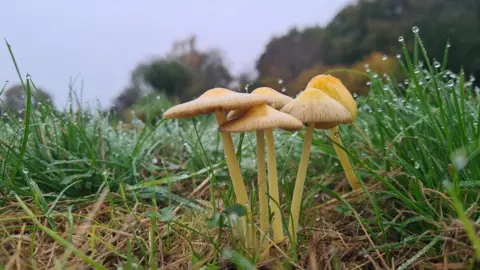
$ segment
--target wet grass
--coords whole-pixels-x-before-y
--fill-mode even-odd
[[[445,59],[430,59],[418,35],[414,34],[415,52],[409,54],[402,38],[398,62],[403,70],[402,79],[376,73],[367,67],[364,75],[370,78],[370,95],[356,97],[360,113],[355,124],[339,126],[342,140],[363,186],[362,190],[351,193],[327,132],[315,130],[304,196],[298,246],[274,246],[271,258],[259,263],[257,254],[244,250],[241,239],[230,224],[241,211],[233,202],[233,195],[215,122],[211,116],[167,121],[154,119],[148,112],[166,109],[163,98],[145,104],[141,122],[134,113],[132,124],[117,122],[116,116],[96,110],[82,108],[72,88],[69,106],[61,113],[45,105],[33,110],[28,98],[35,94],[33,79],[18,72],[23,80],[27,102],[24,117],[19,119],[8,113],[1,118],[0,149],[2,172],[0,180],[0,266],[6,269],[15,269],[64,267],[68,268],[183,269],[193,265],[207,269],[222,269],[236,266],[242,269],[255,269],[254,265],[279,269],[318,267],[322,269],[395,269],[456,267],[460,269],[476,269],[480,255],[479,230],[480,153],[479,99],[480,89],[475,86],[473,77],[446,69],[449,46],[446,46]],[[280,186],[286,222],[303,140],[303,130],[296,133],[275,131]],[[252,208],[256,211],[255,134],[233,135],[244,176],[252,198]]]

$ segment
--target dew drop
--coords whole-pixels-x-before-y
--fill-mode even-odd
[[[415,169],[419,169],[420,168],[420,164],[417,162],[415,162],[414,165]]]
[[[283,83],[283,79],[279,79],[278,82],[278,84],[282,84]]]
[[[449,80],[447,84],[448,87],[453,87],[454,86],[454,82],[451,80]]]
[[[24,174],[28,174],[29,172],[30,171],[26,168],[23,168],[23,172]]]
[[[465,153],[462,151],[463,152],[458,152],[454,154],[453,159],[453,163],[458,170],[462,170],[468,163],[468,159]]]
[[[441,64],[437,61],[434,62],[434,67],[436,68],[440,68]]]
[[[401,54],[397,54],[396,57],[397,59],[401,59]]]
[[[412,32],[416,34],[419,32],[419,28],[417,26],[413,26],[412,28]]]
[[[403,36],[399,36],[398,39],[399,42],[404,42],[404,37]]]
[[[387,55],[383,55],[382,60],[385,61],[389,58],[388,57]]]
[[[287,89],[284,87],[280,90],[284,93],[285,93]]]

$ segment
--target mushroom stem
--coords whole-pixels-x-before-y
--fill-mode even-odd
[[[268,200],[267,177],[266,173],[265,152],[265,138],[263,130],[256,130],[257,154],[257,164],[258,186],[259,208],[260,236],[261,243],[259,244],[262,246],[264,245],[265,235],[268,235],[269,227],[269,217]]]
[[[251,227],[253,230],[253,226],[247,226],[247,217],[251,223],[251,210],[247,193],[246,188],[244,184],[239,165],[238,161],[235,154],[233,142],[231,134],[227,132],[220,132],[222,140],[227,165],[232,182],[235,195],[238,203],[246,207],[246,217],[242,217],[242,227],[246,230]],[[226,122],[226,114],[222,112],[216,112],[215,114],[218,125],[220,126]],[[247,239],[251,239],[247,236],[254,233],[243,231],[246,233]]]
[[[342,141],[340,137],[338,126],[335,127],[328,130],[331,138],[334,143],[334,148],[336,153],[345,172],[347,180],[352,188],[355,189],[361,188],[361,185],[355,173],[352,168],[351,163],[350,163],[346,152],[342,149],[343,145]]]
[[[280,203],[278,181],[276,159],[275,149],[272,129],[266,129],[265,132],[267,145],[268,165],[268,178],[269,192],[271,199],[270,204],[273,214],[272,228],[273,232],[273,239],[275,243],[282,241],[284,237],[282,223],[282,216],[280,207]]]
[[[296,233],[298,229],[300,209],[307,168],[310,153],[313,134],[314,124],[310,124],[307,128],[304,139],[302,154],[296,178],[294,191],[291,206],[291,214],[290,227],[289,231],[292,238],[293,242],[296,242]]]

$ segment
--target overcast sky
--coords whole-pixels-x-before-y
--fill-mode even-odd
[[[292,26],[302,27],[316,25],[324,25],[330,21],[337,12],[353,0],[260,0],[232,0],[228,1],[212,0],[141,1],[87,0],[80,1],[48,0],[37,1],[31,0],[3,0],[0,6],[0,36],[6,38],[12,47],[23,74],[30,73],[37,85],[45,89],[54,96],[56,105],[61,107],[66,103],[70,78],[78,77],[77,88],[83,80],[83,101],[94,101],[98,99],[103,106],[108,106],[111,102],[128,83],[130,71],[141,61],[153,55],[162,55],[170,50],[172,42],[196,33],[198,49],[202,49],[215,47],[221,49],[233,74],[245,71],[254,71],[254,63],[272,36],[285,34]],[[9,80],[11,85],[19,81],[6,46],[2,43],[0,47],[0,83]]]

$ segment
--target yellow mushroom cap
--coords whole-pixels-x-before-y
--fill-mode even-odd
[[[297,96],[298,97],[283,107],[280,111],[290,114],[304,123],[309,124],[314,124],[315,128],[326,129],[332,128],[343,123],[351,123],[352,119],[351,113],[340,103],[325,93],[314,88],[308,88]]]
[[[163,118],[170,119],[190,117],[214,112],[246,109],[256,105],[265,104],[271,104],[272,102],[270,98],[266,96],[256,95],[252,95],[244,93],[239,93],[223,88],[214,88],[207,91],[199,97],[191,101],[174,106],[169,109],[163,114]]]
[[[267,96],[272,100],[272,104],[270,104],[271,107],[277,110],[281,109],[282,107],[294,99],[286,95],[282,94],[275,90],[269,87],[260,87],[252,91],[251,94]],[[236,110],[229,113],[228,112],[227,119],[229,120],[234,119],[241,116],[245,114],[245,110]]]
[[[300,129],[304,126],[301,121],[290,115],[279,111],[265,104],[261,104],[248,109],[243,116],[234,119],[223,124],[219,129],[222,132],[228,132],[232,133],[245,132],[275,128],[280,128],[288,131],[292,131]]]
[[[349,91],[339,79],[333,76],[329,75],[317,75],[310,80],[306,88],[315,88],[320,90],[324,92],[332,98],[344,105],[351,114],[352,116],[352,123],[358,114],[356,102]]]

